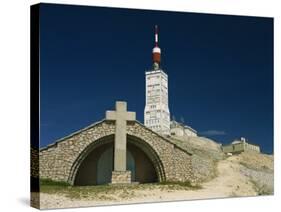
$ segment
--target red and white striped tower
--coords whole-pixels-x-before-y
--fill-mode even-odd
[[[158,28],[156,24],[155,29],[155,45],[152,51],[152,57],[153,65],[151,69],[145,72],[146,96],[146,100],[144,112],[144,122],[145,126],[149,128],[158,133],[165,135],[170,135],[170,115],[168,103],[168,75],[164,72],[160,66],[161,58],[161,50],[158,44]]]
[[[155,46],[152,51],[152,55],[153,65],[156,65],[157,63],[157,67],[159,67],[161,60],[161,50],[158,45],[158,27],[159,26],[155,25]]]

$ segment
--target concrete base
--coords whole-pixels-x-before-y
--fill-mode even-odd
[[[131,171],[112,171],[111,185],[112,184],[130,184],[131,182]]]

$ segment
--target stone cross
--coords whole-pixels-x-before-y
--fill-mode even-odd
[[[114,171],[126,171],[126,129],[127,121],[132,121],[136,120],[136,113],[134,112],[127,112],[127,103],[125,102],[117,101],[115,107],[115,111],[106,111],[106,120],[113,120],[116,122],[115,125],[116,127],[114,145]]]

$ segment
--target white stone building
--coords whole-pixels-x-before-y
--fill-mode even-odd
[[[160,68],[161,54],[161,50],[158,46],[158,36],[157,25],[155,28],[155,46],[152,52],[153,62],[153,66],[151,70],[145,72],[146,90],[146,101],[144,113],[144,125],[156,132],[161,134],[168,135],[170,134],[170,115],[168,103],[168,75]]]
[[[181,123],[179,123],[174,120],[172,121],[171,122],[170,127],[170,131],[171,135],[179,136],[183,136],[196,137],[197,135],[197,131],[192,128],[189,126],[185,125]]]
[[[154,131],[163,134],[170,134],[170,114],[168,104],[168,78],[167,74],[165,74],[163,70],[159,69],[154,69],[146,72],[146,98],[145,115],[144,113],[145,121],[145,125]]]
[[[257,145],[249,143],[244,137],[239,138],[241,139],[235,139],[232,143],[228,145],[224,145],[222,148],[223,152],[228,153],[235,154],[243,152],[248,151],[260,152],[260,147]]]

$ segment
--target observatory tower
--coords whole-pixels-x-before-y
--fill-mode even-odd
[[[158,28],[156,24],[155,29],[155,45],[152,51],[152,62],[153,62],[151,70],[145,72],[146,84],[146,101],[144,115],[144,124],[149,128],[158,133],[166,135],[170,134],[170,114],[168,104],[168,75],[162,70],[160,66],[161,58],[161,50],[158,44]]]

